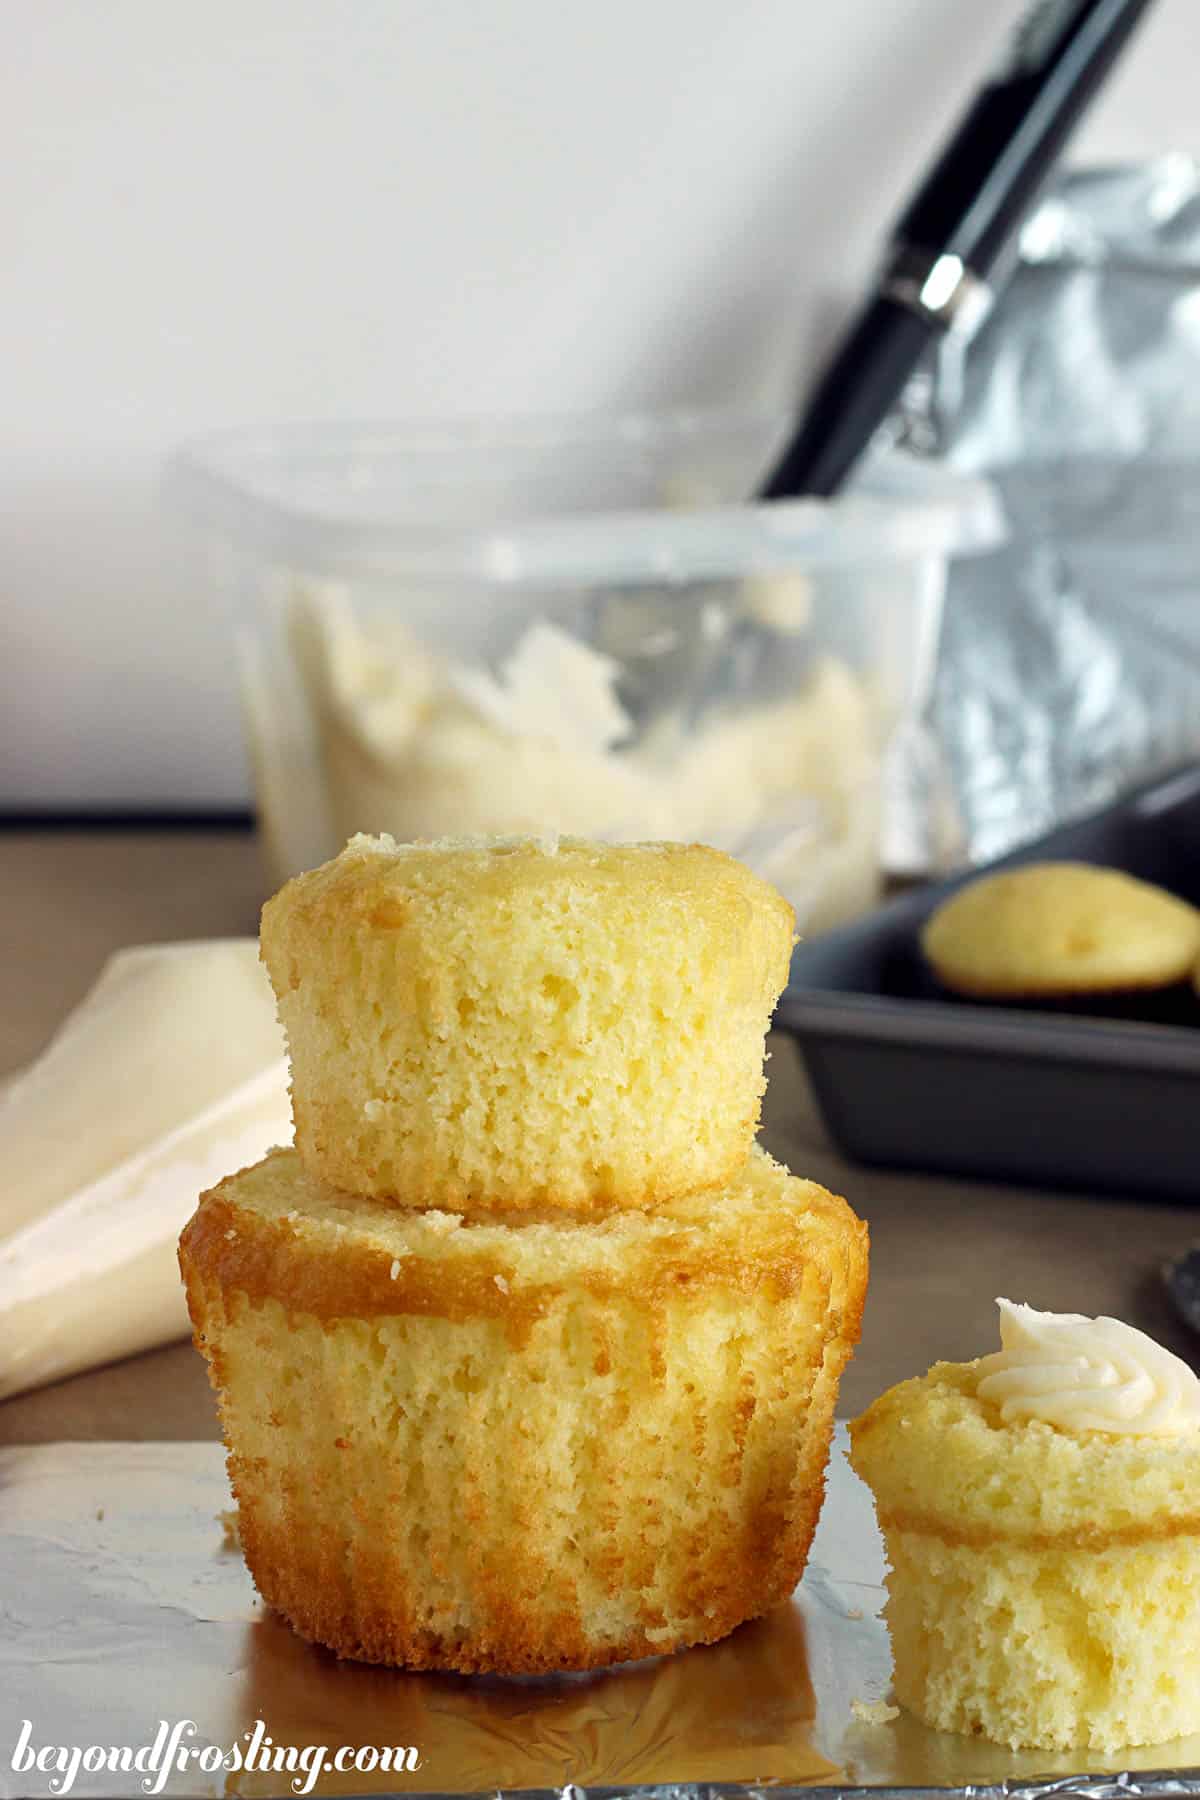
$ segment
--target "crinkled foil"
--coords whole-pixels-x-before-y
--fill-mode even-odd
[[[980,861],[1117,796],[1139,781],[1200,755],[1200,169],[1191,158],[1173,154],[1141,166],[1067,175],[1036,210],[1021,234],[1018,257],[987,320],[969,344],[946,339],[929,375],[915,383],[906,434],[913,446],[995,480],[1008,514],[1012,541],[999,553],[958,562],[951,573],[931,721],[944,748],[967,855]]]
[[[413,1746],[422,1760],[412,1773],[323,1775],[315,1793],[479,1795],[524,1789],[575,1800],[602,1793],[690,1800],[748,1795],[762,1787],[849,1792],[949,1789],[981,1799],[1048,1792],[1089,1796],[1200,1795],[1200,1738],[1122,1756],[1123,1772],[1102,1758],[1017,1755],[970,1739],[930,1732],[906,1716],[875,1720],[869,1710],[885,1698],[892,1670],[880,1613],[883,1557],[869,1496],[845,1463],[840,1432],[809,1572],[791,1603],[713,1647],[586,1676],[512,1681],[412,1674],[342,1662],[304,1643],[258,1602],[236,1546],[228,1543],[221,1515],[230,1503],[220,1448],[214,1444],[64,1444],[0,1450],[0,1796],[47,1795],[48,1775],[13,1771],[13,1752],[26,1719],[31,1747],[140,1747],[152,1743],[160,1723],[194,1722],[194,1744],[229,1749],[261,1721],[274,1746]],[[161,1790],[172,1795],[289,1794],[289,1773],[204,1773],[175,1769]],[[137,1775],[80,1771],[69,1792],[90,1797],[137,1794]]]

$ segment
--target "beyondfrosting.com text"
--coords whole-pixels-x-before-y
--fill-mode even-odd
[[[62,1796],[72,1792],[81,1774],[94,1777],[102,1772],[137,1775],[141,1780],[129,1790],[152,1795],[163,1794],[173,1773],[196,1771],[212,1776],[251,1772],[289,1775],[291,1790],[298,1795],[310,1795],[322,1774],[412,1773],[422,1766],[421,1752],[414,1746],[297,1746],[274,1743],[261,1719],[233,1745],[225,1747],[202,1741],[194,1720],[160,1721],[153,1741],[140,1745],[60,1745],[36,1742],[32,1720],[23,1721],[9,1764],[15,1776],[42,1780],[45,1786],[27,1785],[19,1791]]]

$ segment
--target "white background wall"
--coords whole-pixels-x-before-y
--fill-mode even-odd
[[[0,807],[215,806],[244,798],[245,778],[226,639],[157,504],[156,472],[173,443],[213,428],[268,419],[582,407],[785,392],[803,378],[867,270],[889,216],[1023,8],[1023,0],[620,0],[587,6],[552,0],[125,0],[7,0],[0,20]],[[1197,0],[1162,0],[1077,144],[1080,159],[1196,148]]]

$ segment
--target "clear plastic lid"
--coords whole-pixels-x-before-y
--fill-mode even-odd
[[[246,552],[292,566],[337,574],[404,575],[508,585],[687,583],[797,567],[818,568],[968,554],[992,547],[1004,537],[1003,516],[989,484],[895,453],[871,458],[850,491],[833,501],[743,502],[787,430],[780,417],[749,410],[424,424],[308,425],[226,434],[183,448],[166,472],[169,497],[188,516]]]

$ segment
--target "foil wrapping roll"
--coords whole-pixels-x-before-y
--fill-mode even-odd
[[[1029,217],[993,311],[969,342],[949,336],[907,397],[901,433],[910,446],[996,483],[1012,535],[1004,549],[952,567],[928,720],[942,750],[961,833],[958,852],[979,862],[1114,798],[1138,782],[1200,756],[1200,166],[1190,157],[1170,154],[1141,166],[1067,174]]]
[[[420,1766],[392,1772],[321,1771],[310,1791],[322,1795],[489,1796],[517,1792],[571,1800],[738,1800],[803,1793],[892,1795],[935,1790],[969,1800],[1039,1800],[1043,1794],[1133,1800],[1150,1794],[1200,1797],[1200,1737],[1115,1754],[1013,1752],[974,1738],[931,1731],[886,1702],[892,1665],[881,1610],[884,1555],[869,1494],[845,1462],[845,1427],[837,1427],[827,1497],[808,1570],[792,1601],[710,1647],[585,1675],[512,1679],[422,1674],[345,1662],[302,1641],[258,1600],[226,1518],[231,1499],[217,1443],[67,1443],[0,1448],[0,1800],[52,1794],[51,1773],[18,1767],[21,1733],[36,1747],[143,1747],[187,1724],[186,1746],[219,1754],[255,1738],[276,1748],[415,1747]],[[78,1800],[128,1800],[134,1795],[285,1797],[303,1790],[288,1768],[166,1766],[161,1775],[80,1769],[67,1791]]]

